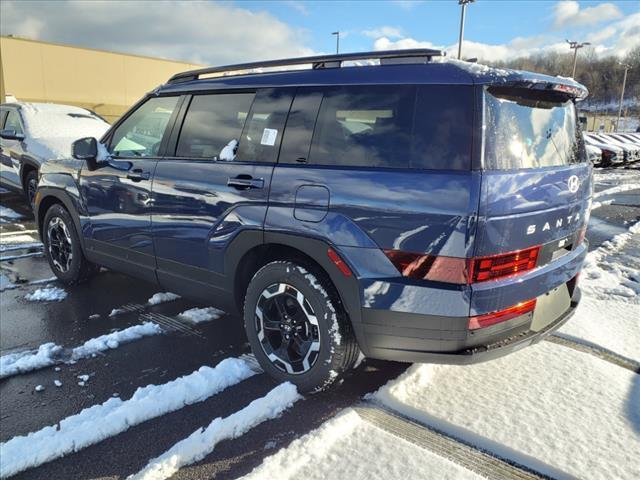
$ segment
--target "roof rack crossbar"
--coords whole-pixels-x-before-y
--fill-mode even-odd
[[[250,70],[262,68],[273,68],[300,65],[311,64],[313,69],[330,68],[336,68],[341,66],[342,62],[364,60],[379,59],[383,64],[385,59],[404,59],[414,58],[418,61],[428,60],[435,56],[444,56],[443,51],[432,49],[406,49],[408,50],[382,51],[313,56],[258,62],[246,63],[227,66],[211,67],[188,71],[176,74],[169,79],[168,83],[178,83],[196,80],[202,75],[215,74],[223,74],[237,71]]]

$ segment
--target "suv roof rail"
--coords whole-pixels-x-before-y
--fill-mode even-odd
[[[227,66],[211,67],[188,71],[176,74],[169,79],[168,83],[180,83],[199,79],[200,75],[219,74],[223,75],[229,73],[264,68],[274,68],[290,66],[311,64],[313,69],[340,68],[345,61],[371,60],[378,59],[381,64],[414,63],[423,63],[435,56],[445,56],[443,51],[432,49],[407,49],[405,50],[364,52],[303,57],[257,62],[239,64]],[[240,74],[261,72],[245,72]]]

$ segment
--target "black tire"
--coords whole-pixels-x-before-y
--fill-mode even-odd
[[[26,176],[24,183],[24,192],[25,198],[31,209],[34,210],[35,195],[38,183],[38,172],[35,170],[30,170]]]
[[[317,392],[325,389],[342,377],[355,363],[360,352],[346,314],[335,288],[325,273],[319,269],[289,261],[275,261],[264,266],[255,274],[247,289],[244,305],[244,321],[246,333],[254,354],[264,371],[280,382],[288,381],[296,385],[299,391],[306,393]],[[289,366],[275,354],[281,350],[272,351],[274,338],[276,345],[284,346],[286,333],[300,329],[300,335],[309,330],[304,342],[299,338],[289,340],[291,346],[298,340],[302,345],[311,342],[313,350],[302,358],[296,343],[293,358]],[[283,319],[283,315],[287,319],[284,326],[280,324],[280,332],[273,328],[273,317]],[[277,307],[277,297],[284,301],[284,311]],[[263,319],[258,318],[258,305]],[[282,330],[288,326],[294,330]],[[317,330],[317,338],[311,338]],[[299,292],[304,297],[296,297]],[[265,327],[271,324],[270,331]],[[296,367],[300,370],[289,371]],[[313,344],[319,341],[319,347]],[[296,318],[303,318],[300,323]],[[270,360],[268,352],[273,356]],[[300,325],[306,322],[306,327]]]
[[[53,272],[60,281],[68,285],[75,285],[87,279],[98,271],[99,267],[89,261],[85,258],[75,225],[68,211],[61,204],[55,204],[47,210],[43,224],[42,233],[45,254]],[[70,258],[60,254],[60,250],[68,250]],[[65,241],[60,241],[61,234],[53,232],[64,231]],[[64,247],[59,246],[64,243]]]

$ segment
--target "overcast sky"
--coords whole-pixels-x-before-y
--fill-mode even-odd
[[[193,2],[181,1],[20,1],[3,0],[0,4],[0,30],[2,35],[15,35],[41,40],[109,50],[147,55],[213,65],[332,52],[335,48],[335,39],[330,32],[341,30],[341,52],[399,48],[434,47],[456,51],[460,9],[456,1],[370,1],[328,2],[278,1]],[[585,1],[503,1],[479,0],[468,7],[465,41],[465,56],[490,60],[507,59],[547,50],[567,52],[566,38],[591,42],[599,55],[624,54],[640,43],[640,1],[601,2]]]

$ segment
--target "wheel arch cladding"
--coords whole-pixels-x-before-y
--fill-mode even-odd
[[[80,240],[81,247],[84,251],[84,239],[77,210],[76,209],[73,201],[62,191],[58,189],[46,188],[41,188],[37,191],[41,197],[36,206],[36,220],[39,233],[42,241],[43,227],[43,223],[47,212],[53,205],[58,204],[62,205],[69,213],[73,221]]]
[[[328,258],[327,251],[332,245],[325,241],[296,235],[266,231],[264,235],[264,241],[258,244],[253,244],[244,249],[235,259],[231,259],[227,267],[232,274],[234,300],[240,313],[243,309],[244,297],[250,280],[261,267],[275,260],[297,260],[313,268],[317,268],[324,272],[332,283],[339,296],[339,300],[344,307],[361,350],[366,353],[366,346],[363,338],[361,324],[360,293],[357,279],[353,275],[348,277],[342,274],[336,265]]]

